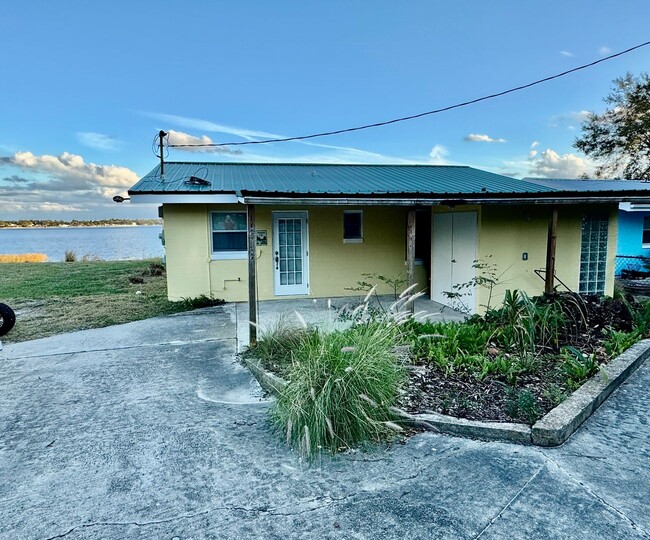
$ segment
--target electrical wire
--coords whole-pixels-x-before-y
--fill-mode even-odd
[[[206,147],[243,146],[304,140],[346,133],[379,127],[415,119],[448,111],[499,97],[535,86],[596,65],[649,45],[650,40],[602,58],[553,75],[502,91],[459,103],[428,111],[412,115],[374,123],[348,128],[300,136],[280,138],[272,138],[254,141],[244,141],[220,143],[174,144],[167,145],[171,148]]]
[[[152,151],[155,156],[160,159],[161,157],[159,153],[160,147],[160,141],[159,134],[157,134],[153,137],[152,144]],[[170,148],[169,139],[169,133],[165,133],[167,134],[163,137],[163,159],[169,158],[169,146]]]

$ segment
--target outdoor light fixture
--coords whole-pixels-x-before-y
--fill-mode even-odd
[[[112,200],[116,203],[121,203],[125,201],[126,200],[130,200],[130,198],[128,196],[127,198],[117,195],[112,198]]]

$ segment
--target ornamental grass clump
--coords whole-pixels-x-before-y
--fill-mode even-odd
[[[356,325],[346,330],[329,333],[313,332],[305,333],[292,352],[292,364],[287,375],[290,382],[278,397],[271,416],[284,435],[288,444],[297,449],[306,459],[311,459],[324,450],[335,452],[369,442],[381,441],[400,430],[391,411],[401,386],[406,378],[405,370],[394,354],[397,326],[383,322],[370,322]]]

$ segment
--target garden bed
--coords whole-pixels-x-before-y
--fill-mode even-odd
[[[339,437],[338,409],[377,427],[394,427],[387,412],[394,411],[397,419],[413,424],[430,421],[447,432],[533,443],[536,430],[541,444],[560,444],[647,355],[647,350],[635,351],[636,358],[623,358],[611,371],[616,374],[614,383],[608,380],[608,363],[647,335],[650,324],[650,306],[627,299],[605,299],[567,294],[554,294],[532,299],[516,291],[508,291],[503,305],[481,317],[475,316],[462,323],[417,322],[401,309],[403,301],[382,316],[368,316],[368,309],[358,311],[361,315],[348,330],[324,334],[313,328],[275,329],[250,353],[258,358],[257,366],[289,381],[281,392],[277,408],[285,407],[287,391],[295,391],[290,405],[294,411],[292,421],[276,422],[299,449],[311,442],[308,424],[328,408],[320,429],[328,448],[336,450],[356,443]],[[368,347],[376,347],[376,335],[381,335],[386,345],[379,353],[401,367],[402,375],[389,370],[391,381],[387,384],[370,368],[359,378],[356,372],[373,358]],[[539,422],[550,410],[566,421],[566,425],[537,429]],[[307,435],[296,436],[295,425],[303,425]],[[329,392],[336,392],[336,403],[332,402]],[[374,386],[381,389],[380,398],[376,397]],[[565,409],[572,412],[565,415],[556,412]],[[350,400],[356,409],[350,414]]]

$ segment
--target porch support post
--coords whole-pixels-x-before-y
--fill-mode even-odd
[[[251,204],[247,204],[247,233],[248,273],[248,291],[249,313],[249,346],[252,347],[256,345],[257,341],[257,308],[256,285],[256,243],[255,220],[255,206]]]
[[[415,208],[409,208],[407,214],[407,232],[406,239],[407,243],[406,250],[407,280],[407,286],[409,287],[415,284],[415,248],[416,226],[416,212]],[[413,313],[414,310],[414,302],[410,302],[410,308]]]
[[[556,207],[552,207],[548,228],[546,261],[545,276],[545,293],[552,293],[554,290],[554,282],[555,266],[556,252],[557,230],[558,212]]]

